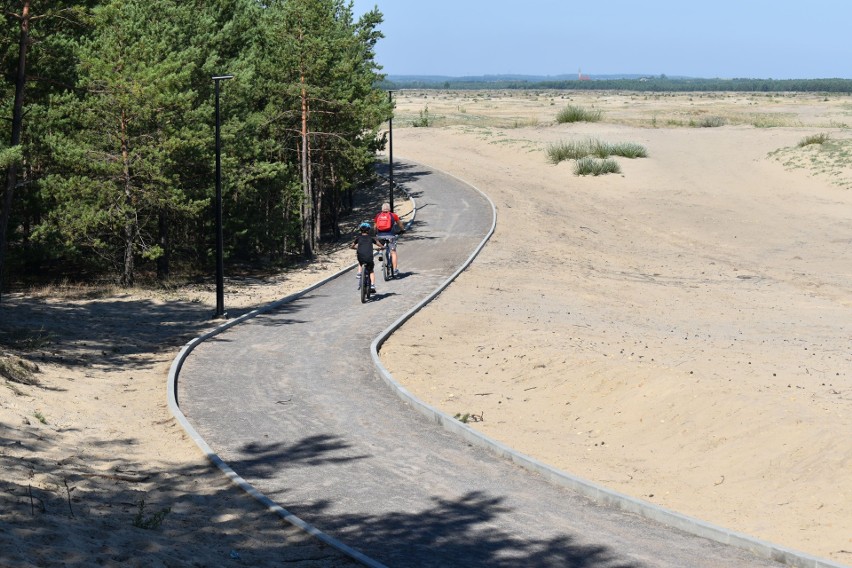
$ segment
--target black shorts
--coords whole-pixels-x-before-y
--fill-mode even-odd
[[[360,264],[366,266],[368,272],[372,272],[374,269],[374,261],[372,257],[370,259],[365,261],[360,258],[358,259],[359,263]]]

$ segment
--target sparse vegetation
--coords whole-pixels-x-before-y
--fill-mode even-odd
[[[591,138],[578,141],[564,141],[550,145],[546,150],[550,163],[557,164],[565,160],[577,160],[588,157],[593,157],[604,159],[614,156],[618,156],[632,159],[636,158],[647,157],[647,151],[644,146],[634,143],[626,143],[610,144],[596,139]]]
[[[453,417],[461,422],[466,424],[470,422],[482,422],[484,419],[484,413],[477,414],[473,413],[457,413]]]
[[[38,371],[38,366],[31,362],[11,354],[0,354],[0,376],[14,383],[29,385],[35,385],[39,384],[37,380],[33,374]]]
[[[797,145],[798,147],[802,147],[810,145],[821,145],[827,142],[830,138],[829,134],[825,133],[816,134],[807,136],[800,141]]]
[[[146,517],[145,514],[145,503],[144,499],[140,501],[137,514],[133,521],[133,526],[139,528],[146,530],[153,530],[159,528],[166,516],[171,510],[169,506],[153,514]]]
[[[578,159],[575,165],[574,170],[575,175],[581,176],[590,175],[597,176],[612,173],[621,173],[619,164],[611,159],[600,159],[589,157]]]
[[[557,122],[561,124],[565,123],[582,122],[597,122],[601,120],[602,116],[602,111],[597,109],[591,110],[572,105],[569,105],[563,109],[558,113],[556,118]]]
[[[832,138],[829,133],[820,133],[805,136],[794,146],[778,149],[768,154],[781,163],[788,169],[805,169],[818,176],[823,176],[836,186],[847,188],[852,188],[852,139],[842,138]]]
[[[719,127],[725,125],[727,121],[724,117],[716,116],[708,116],[701,119],[697,124],[700,127],[704,128],[708,128]]]
[[[432,122],[431,117],[430,119],[428,104],[424,109],[420,111],[419,115],[419,119],[417,119],[412,122],[412,127],[427,127],[431,126]]]

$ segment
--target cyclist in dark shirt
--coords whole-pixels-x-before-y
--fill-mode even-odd
[[[359,229],[359,233],[350,245],[350,248],[356,250],[357,260],[359,264],[358,271],[358,287],[360,288],[360,278],[361,270],[366,268],[370,277],[370,292],[375,294],[375,279],[373,253],[374,247],[379,250],[383,248],[382,243],[370,234],[372,227],[370,223],[365,221],[360,224]]]

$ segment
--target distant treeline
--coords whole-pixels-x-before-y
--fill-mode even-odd
[[[487,90],[491,89],[512,90],[531,90],[542,89],[565,90],[601,90],[655,92],[799,92],[852,93],[852,80],[835,78],[823,79],[790,79],[786,80],[766,79],[713,79],[691,78],[669,78],[665,76],[650,77],[582,80],[577,79],[537,80],[486,78],[478,79],[469,77],[460,79],[444,78],[433,80],[419,78],[410,80],[401,77],[383,81],[380,86],[384,90],[422,89]]]

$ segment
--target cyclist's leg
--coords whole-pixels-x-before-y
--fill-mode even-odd
[[[371,260],[370,262],[366,264],[369,276],[369,280],[371,288],[375,288],[375,275],[374,264]]]
[[[397,272],[398,268],[397,240],[397,236],[395,234],[391,240],[391,251],[392,267],[395,273]]]

